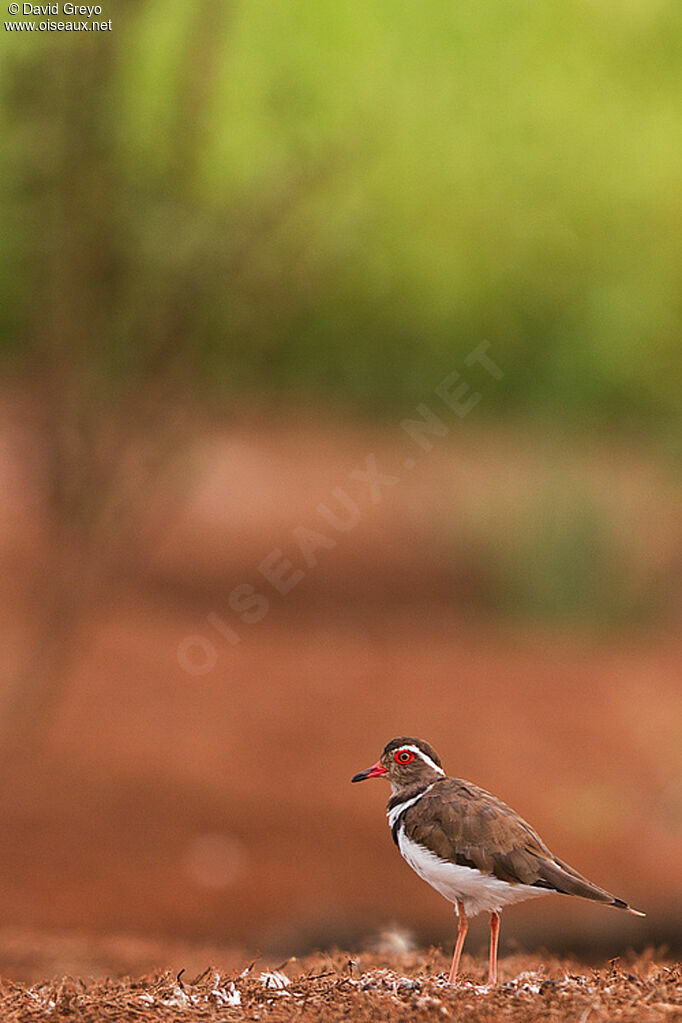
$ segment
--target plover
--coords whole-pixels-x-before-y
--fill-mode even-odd
[[[599,902],[641,916],[646,915],[594,884],[553,855],[531,826],[502,801],[471,782],[446,776],[437,752],[426,742],[412,737],[393,738],[385,747],[377,763],[353,776],[352,783],[383,776],[390,782],[392,793],[386,812],[394,840],[406,862],[453,905],[458,916],[458,932],[448,983],[455,981],[470,918],[482,912],[490,912],[490,953],[488,986],[497,983],[497,955],[501,910],[508,905],[551,893],[571,895]]]

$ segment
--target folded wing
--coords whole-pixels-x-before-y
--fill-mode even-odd
[[[594,884],[552,854],[531,826],[499,799],[471,783],[452,778],[443,778],[414,806],[406,811],[405,822],[413,839],[428,848],[440,858],[473,868],[511,884],[523,884],[595,901],[643,915],[622,900]]]

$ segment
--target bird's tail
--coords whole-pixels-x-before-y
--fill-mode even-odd
[[[645,917],[645,913],[633,908],[623,900],[615,897],[609,892],[592,883],[567,864],[557,858],[543,862],[541,870],[541,876],[548,886],[559,892],[595,901],[621,909],[640,917]]]
[[[615,897],[611,904],[616,908],[622,909],[630,913],[639,917],[645,917],[647,914],[634,908],[622,900]]]

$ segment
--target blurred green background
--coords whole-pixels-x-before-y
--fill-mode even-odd
[[[2,333],[5,355],[15,366],[43,356],[47,333],[56,352],[76,345],[90,372],[112,387],[163,356],[186,388],[212,386],[222,394],[267,389],[274,395],[320,393],[372,414],[417,400],[482,338],[491,339],[505,367],[505,384],[486,401],[487,413],[645,429],[679,452],[680,287],[682,270],[682,9],[672,0],[491,3],[481,6],[372,0],[360,6],[323,1],[206,3],[116,3],[113,32],[88,35],[6,33],[2,73]]]

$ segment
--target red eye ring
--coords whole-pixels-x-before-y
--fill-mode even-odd
[[[401,765],[405,765],[411,763],[414,759],[414,753],[405,749],[396,751],[394,755],[395,762]]]

